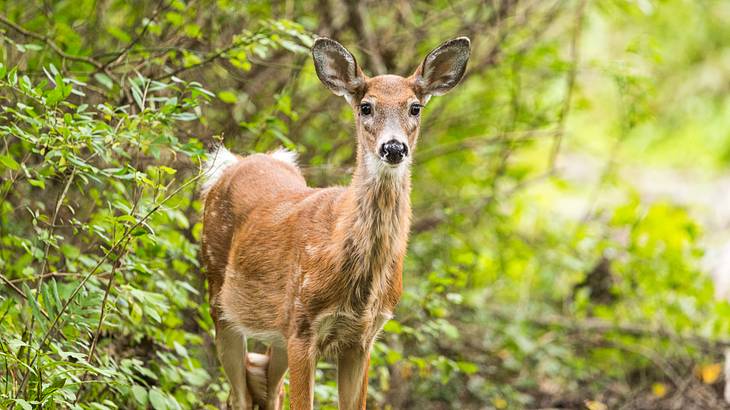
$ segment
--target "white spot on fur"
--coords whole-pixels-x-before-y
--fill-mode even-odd
[[[293,151],[284,148],[280,148],[268,154],[273,158],[290,164],[296,167],[297,165],[297,153]]]
[[[216,184],[227,169],[238,162],[240,158],[229,151],[222,145],[218,145],[209,155],[208,159],[203,167],[204,181],[201,187],[201,194],[204,198],[212,187]]]

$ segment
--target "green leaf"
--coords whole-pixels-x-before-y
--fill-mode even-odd
[[[133,385],[131,389],[132,394],[135,399],[140,405],[145,406],[147,405],[148,399],[148,394],[147,390],[143,387],[138,385]]]
[[[166,20],[172,24],[174,26],[181,26],[184,20],[182,15],[176,12],[170,11],[170,12],[166,13]]]
[[[222,101],[226,103],[233,104],[237,102],[237,96],[234,92],[226,90],[225,90],[218,93],[218,98]]]
[[[457,339],[459,336],[459,332],[457,328],[449,322],[448,322],[444,320],[440,324],[441,329],[447,337],[451,338],[452,339]]]
[[[386,355],[386,359],[387,363],[391,365],[396,363],[402,359],[402,357],[401,353],[391,349],[390,351],[389,349]]]
[[[160,168],[159,169],[169,175],[173,175],[177,172],[175,169],[162,165],[158,167]]]
[[[24,293],[26,296],[27,301],[31,308],[32,313],[36,321],[41,324],[45,324],[45,320],[41,312],[41,309],[37,302],[33,293],[29,286],[24,282],[22,286]]]
[[[11,156],[7,155],[0,155],[0,165],[1,165],[6,168],[16,171],[20,169],[20,166]]]
[[[22,410],[33,410],[31,404],[26,401],[22,399],[16,399],[15,402]]]
[[[384,325],[383,330],[388,333],[398,334],[402,333],[402,327],[400,323],[398,321],[394,320],[390,320]]]
[[[105,74],[103,73],[95,73],[94,76],[95,79],[106,88],[111,89],[113,88],[113,82],[111,78]]]
[[[129,83],[133,98],[140,110],[144,110],[144,102],[143,93],[138,84],[134,81],[130,81]]]
[[[17,83],[17,67],[13,67],[8,73],[7,77],[8,81],[11,86],[15,86]]]
[[[29,179],[28,181],[30,185],[43,189],[45,189],[45,184],[44,180],[40,179]]]
[[[458,361],[457,364],[458,368],[464,373],[468,374],[469,375],[476,373],[479,369],[477,365],[471,362],[462,361]]]
[[[156,410],[165,410],[168,408],[166,398],[158,389],[154,388],[149,391],[149,401],[152,407]]]

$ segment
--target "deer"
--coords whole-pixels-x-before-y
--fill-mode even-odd
[[[383,325],[391,318],[402,294],[402,273],[411,220],[411,165],[420,130],[421,112],[432,96],[444,95],[462,81],[470,54],[470,39],[461,37],[447,41],[431,51],[409,78],[396,75],[366,76],[346,47],[329,38],[316,38],[311,49],[315,70],[320,81],[333,93],[344,98],[353,110],[356,132],[356,165],[349,185],[320,188],[308,187],[292,151],[281,149],[266,154],[236,155],[220,145],[211,152],[206,166],[206,178],[200,190],[203,203],[202,264],[206,273],[211,314],[215,324],[215,344],[219,360],[230,385],[228,404],[229,409],[280,409],[283,405],[283,377],[289,371],[289,401],[292,409],[312,409],[315,370],[318,359],[334,360],[337,370],[338,405],[340,409],[366,409],[370,350]],[[247,351],[247,337],[269,344],[266,355]]]

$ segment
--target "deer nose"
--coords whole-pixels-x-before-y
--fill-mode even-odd
[[[379,152],[381,158],[390,164],[394,165],[402,162],[404,158],[408,155],[408,146],[404,143],[394,139],[391,139],[381,145]]]

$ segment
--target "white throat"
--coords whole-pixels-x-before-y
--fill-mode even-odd
[[[368,180],[392,180],[395,182],[399,181],[408,173],[411,163],[411,156],[409,155],[404,158],[402,162],[396,165],[388,164],[376,155],[370,152],[366,152],[364,156],[365,167]]]

